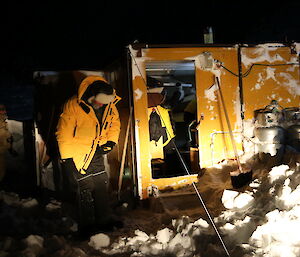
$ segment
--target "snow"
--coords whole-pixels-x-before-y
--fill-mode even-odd
[[[222,197],[222,202],[225,207],[225,208],[230,209],[239,208],[237,209],[243,208],[250,204],[254,200],[253,196],[250,195],[246,193],[240,193],[236,191],[229,190],[225,190]]]
[[[42,253],[44,240],[41,236],[35,235],[29,235],[28,237],[24,239],[24,241],[27,247],[23,250],[23,254],[27,257],[33,257],[38,256]]]
[[[218,90],[218,86],[215,84],[213,85],[208,89],[206,89],[204,93],[205,93],[205,98],[209,99],[207,100],[214,102],[212,101],[216,101],[216,96],[215,92]]]
[[[271,79],[278,83],[276,78],[275,75],[276,68],[268,67],[267,66],[266,71],[267,75],[265,80]]]
[[[261,89],[261,86],[258,82],[255,86],[256,91],[257,90]]]
[[[173,231],[167,228],[160,230],[157,232],[156,238],[158,242],[164,244],[168,243],[173,235]]]
[[[143,93],[139,88],[134,91],[135,95],[135,100],[137,100],[141,99],[141,98],[143,94]]]
[[[272,169],[269,173],[269,177],[270,183],[272,183],[277,180],[287,175],[286,174],[286,173],[289,168],[289,166],[285,165],[281,165],[273,168]]]
[[[30,199],[25,199],[21,201],[23,207],[26,208],[31,208],[37,206],[38,206],[38,201],[35,199],[28,198]]]
[[[16,206],[20,204],[20,200],[18,195],[16,193],[10,192],[1,191],[0,194],[0,200],[1,200],[6,204],[10,206]]]
[[[284,46],[280,44],[276,45],[266,44],[260,44],[262,45],[257,45],[255,49],[249,49],[245,48],[244,50],[242,47],[242,62],[246,68],[249,68],[252,64],[257,63],[261,63],[266,61],[270,63],[273,63],[279,61],[284,61],[284,59],[278,54],[277,54],[273,56],[272,57],[271,52],[276,51],[278,47]],[[258,57],[252,57],[254,58],[249,57],[246,53],[255,54],[253,55],[258,55]]]
[[[28,247],[36,245],[42,248],[43,246],[43,240],[44,242],[43,238],[37,235],[31,235],[29,236],[24,240]]]
[[[259,90],[264,85],[265,81],[271,79],[280,86],[285,87],[290,94],[296,96],[300,95],[300,87],[299,80],[294,78],[289,72],[292,72],[299,67],[296,65],[290,65],[292,66],[287,66],[286,71],[288,72],[282,72],[276,73],[277,68],[271,67],[266,67],[263,73],[258,73],[257,82],[251,90]],[[267,62],[271,64],[279,61],[281,62],[293,64],[298,63],[297,57],[292,56],[290,60],[286,60],[278,54],[274,55],[271,53],[284,45],[279,44],[277,45],[271,44],[262,44],[264,45],[259,45],[254,49],[242,49],[242,61],[243,65],[247,68],[256,63],[262,63]],[[295,46],[299,55],[299,46],[297,43]],[[279,82],[278,80],[279,76],[283,82]],[[252,55],[256,55],[258,57],[249,57]],[[273,96],[272,99],[276,98],[278,96]]]
[[[287,88],[288,92],[293,95],[300,95],[300,84],[299,80],[296,80],[292,75],[288,73],[280,72],[279,75],[280,76],[284,78],[282,85]]]
[[[226,256],[223,248],[200,204],[193,209],[187,210],[169,210],[164,213],[132,212],[126,207],[125,230],[97,233],[86,239],[79,242],[72,238],[72,231],[77,225],[64,211],[66,207],[59,201],[52,199],[42,207],[36,198],[23,198],[16,193],[0,191],[0,197],[1,205],[0,224],[3,231],[7,231],[7,236],[2,236],[0,243],[0,256],[24,256],[28,257],[49,256],[81,256],[133,256],[148,257],[157,256],[206,257],[211,256],[215,257]],[[226,246],[232,257],[261,257],[270,256],[295,257],[300,255],[300,239],[298,235],[300,230],[300,179],[299,166],[300,154],[292,151],[287,151],[282,162],[278,165],[272,165],[252,159],[249,162],[254,173],[253,181],[245,188],[238,190],[231,188],[229,173],[234,168],[233,163],[228,161],[219,164],[218,168],[213,167],[207,170],[201,178],[198,187]],[[163,223],[163,217],[170,217],[169,221]],[[5,227],[9,223],[16,232]]]
[[[297,54],[298,55],[300,55],[300,43],[294,43]]]
[[[100,233],[91,237],[89,242],[88,244],[95,249],[98,250],[104,247],[108,247],[110,243],[110,238],[106,234]]]
[[[53,211],[61,208],[61,202],[60,202],[56,200],[52,199],[46,206],[46,210],[49,211]]]

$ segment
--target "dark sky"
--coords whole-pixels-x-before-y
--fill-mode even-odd
[[[206,26],[213,26],[215,43],[226,44],[300,41],[300,24],[299,20],[300,0],[283,1],[279,4],[275,1],[221,1],[211,0],[206,2],[202,1],[133,1],[110,1],[97,1],[97,4],[86,1],[73,1],[72,4],[66,5],[37,3],[26,1],[19,3],[7,1],[6,6],[2,6],[1,13],[2,52],[1,65],[9,67],[20,67],[50,69],[101,68],[110,63],[122,53],[127,45],[138,39],[139,43],[157,44],[203,44],[203,31]]]

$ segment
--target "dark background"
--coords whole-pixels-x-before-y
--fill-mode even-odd
[[[300,1],[296,0],[284,1],[220,1],[215,0],[205,1],[166,1],[99,1],[92,3],[85,1],[73,1],[68,4],[46,4],[42,1],[38,2],[24,1],[17,3],[10,1],[2,5],[0,18],[2,41],[0,64],[2,68],[15,70],[20,69],[100,69],[111,63],[123,53],[126,46],[137,40],[141,43],[156,44],[203,44],[203,30],[208,26],[212,26],[214,34],[214,43],[221,44],[281,42],[287,42],[300,41],[300,24],[299,20]]]

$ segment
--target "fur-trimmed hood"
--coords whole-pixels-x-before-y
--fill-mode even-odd
[[[96,81],[102,81],[108,84],[108,83],[103,77],[99,76],[89,76],[85,78],[81,83],[78,90],[78,100],[81,101],[86,101],[86,99],[83,99],[83,97],[89,86]],[[108,94],[102,93],[98,94],[98,101],[104,104],[108,104],[111,102],[117,103],[121,98],[117,96],[115,91],[113,88],[113,94]]]

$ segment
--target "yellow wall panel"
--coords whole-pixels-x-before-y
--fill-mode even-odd
[[[283,107],[298,107],[299,105],[300,86],[299,81],[299,65],[285,65],[291,63],[297,64],[297,55],[292,53],[290,47],[279,47],[263,45],[264,46],[251,47],[242,49],[242,69],[243,73],[250,69],[252,64],[259,64],[272,65],[268,66],[254,65],[248,76],[243,78],[243,85],[245,109],[245,119],[252,119],[254,110],[260,109],[269,104],[272,99],[278,100],[279,104]],[[283,64],[283,66],[278,66]]]
[[[200,150],[200,159],[201,167],[207,167],[217,163],[227,158],[234,158],[234,154],[231,141],[229,136],[229,132],[224,112],[224,107],[222,104],[218,88],[214,78],[214,74],[210,71],[204,71],[197,68],[197,85],[198,107],[199,117],[202,117],[199,130]],[[231,126],[234,132],[241,132],[239,124],[240,118],[240,104],[239,97],[238,78],[221,68],[214,73],[220,73],[220,84],[225,102],[225,107],[228,113]],[[218,48],[214,49],[210,49],[213,58],[221,62],[227,68],[237,73],[238,69],[237,61],[238,61],[236,48]],[[236,143],[239,149],[241,149],[240,141],[240,137],[236,137]]]

